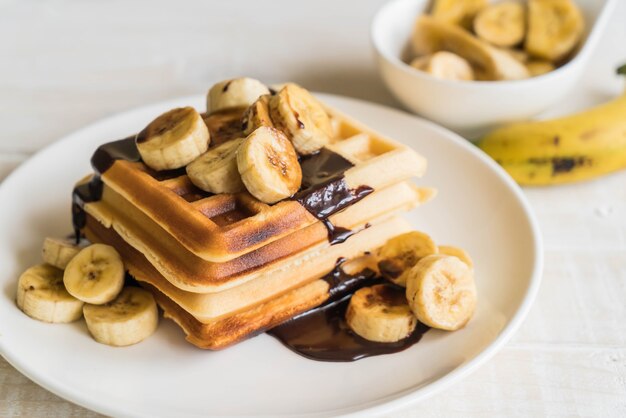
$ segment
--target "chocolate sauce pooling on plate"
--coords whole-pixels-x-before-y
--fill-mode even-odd
[[[351,295],[360,288],[386,282],[377,276],[374,271],[367,269],[355,275],[346,274],[339,266],[324,278],[330,285],[330,297],[323,305],[308,311],[271,329],[267,333],[278,339],[287,347],[298,354],[311,359],[320,361],[341,362],[355,361],[366,357],[393,353],[402,351],[417,343],[429,328],[425,325],[418,322],[415,331],[405,339],[392,343],[380,343],[366,340],[351,331],[345,320],[345,314]]]

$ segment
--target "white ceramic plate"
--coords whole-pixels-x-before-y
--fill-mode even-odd
[[[82,321],[68,325],[49,325],[27,318],[14,304],[17,277],[27,266],[39,262],[40,241],[46,236],[70,233],[70,199],[73,183],[90,171],[88,160],[97,145],[135,132],[163,111],[186,104],[202,108],[202,97],[191,97],[137,109],[96,123],[46,148],[17,169],[0,187],[0,352],[16,368],[37,383],[64,398],[106,415],[154,417],[161,416],[191,417],[204,416],[290,415],[323,416],[361,412],[384,413],[423,399],[464,376],[491,357],[509,339],[528,311],[539,286],[542,265],[541,244],[536,224],[519,189],[499,167],[463,139],[442,128],[402,112],[350,99],[323,95],[322,99],[378,130],[415,148],[429,159],[428,174],[418,183],[439,188],[438,198],[408,215],[414,226],[431,234],[437,242],[454,244],[466,248],[475,260],[479,302],[477,314],[465,329],[452,333],[430,330],[420,343],[401,353],[364,359],[353,363],[321,363],[298,356],[265,334],[220,352],[204,352],[186,343],[180,330],[169,321],[163,319],[155,335],[143,343],[127,348],[111,348],[92,341]]]

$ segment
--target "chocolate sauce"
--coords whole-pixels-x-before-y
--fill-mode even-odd
[[[359,273],[354,275],[345,274],[339,265],[335,270],[324,278],[330,285],[330,297],[325,304],[304,313],[268,331],[268,333],[279,340],[287,347],[298,354],[313,360],[339,362],[355,361],[366,357],[393,353],[405,350],[419,341],[424,333],[430,328],[425,325],[418,323],[413,333],[403,340],[392,343],[379,343],[366,340],[351,331],[345,320],[345,314],[351,295],[359,288],[385,282],[371,270],[366,269]],[[399,293],[390,285],[390,293]]]

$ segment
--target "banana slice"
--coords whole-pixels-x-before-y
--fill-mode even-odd
[[[417,56],[429,55],[441,51],[448,51],[456,54],[467,60],[474,70],[476,80],[507,80],[527,78],[528,72],[525,66],[506,53],[499,50],[474,36],[462,28],[444,23],[429,16],[421,16],[417,19],[412,36],[412,47]]]
[[[416,231],[412,231],[400,235],[389,240],[385,244],[379,251],[378,256],[378,265],[381,275],[396,284],[402,286],[406,286],[406,281],[412,267],[416,265],[421,258],[438,253],[438,247],[431,238],[427,234]]]
[[[300,187],[302,179],[302,173],[297,155],[291,143],[281,131],[270,127],[260,127],[247,137],[237,152],[237,167],[246,188],[254,197],[266,203],[273,203],[293,195]]]
[[[463,58],[450,52],[445,51],[441,51],[431,55],[417,58],[412,61],[410,65],[417,69],[428,73],[437,78],[452,80],[464,80],[469,81],[474,79],[474,73],[472,68],[468,62]]]
[[[115,299],[123,287],[125,271],[121,257],[113,247],[102,244],[92,244],[79,252],[68,264],[64,274],[63,281],[68,292],[74,297],[90,304],[103,304]]]
[[[86,304],[83,309],[86,322],[89,332],[95,340],[101,343],[113,346],[128,346],[142,341],[154,333],[158,324],[158,311],[153,295],[147,291],[137,287],[127,287],[112,301],[103,305],[96,305]]]
[[[431,327],[451,331],[456,330],[464,326],[472,316],[475,310],[477,298],[475,284],[472,270],[457,257],[446,255],[431,255],[422,259],[411,270],[407,280],[406,295],[409,305],[419,321]]]
[[[269,113],[269,103],[270,95],[262,95],[243,113],[242,122],[244,133],[246,136],[250,134],[259,127],[263,126],[274,127],[274,126]]]
[[[19,278],[17,292],[17,305],[24,313],[33,318],[42,321],[52,323],[68,323],[79,319],[82,315],[83,302],[75,298],[67,292],[63,284],[63,271],[50,265],[42,264],[27,269]]]
[[[258,80],[250,78],[243,77],[241,78],[232,79],[222,81],[212,86],[207,95],[207,110],[211,113],[227,109],[238,108],[246,108],[254,103],[260,96],[270,94],[269,88]]]
[[[575,47],[581,39],[584,29],[584,19],[580,10],[573,0],[528,0],[528,34],[526,39],[525,48],[527,52],[536,57],[555,62],[565,58]]]
[[[332,134],[332,128],[329,116],[319,102],[305,89],[293,83],[288,83],[278,93],[270,97],[269,104],[270,115],[275,127],[285,133],[299,154],[304,155],[315,153],[329,142]]]
[[[537,76],[548,73],[552,71],[556,68],[554,64],[548,61],[540,60],[532,60],[528,62],[527,61],[526,66],[528,71],[531,77]]]
[[[47,237],[44,241],[42,251],[43,260],[44,262],[60,269],[65,269],[70,260],[83,248],[87,245],[84,240],[82,243],[76,244],[75,240],[71,239],[63,239]]]
[[[435,0],[432,7],[431,12],[432,16],[445,23],[460,25],[469,29],[476,14],[488,4],[488,0]]]
[[[515,1],[505,1],[488,6],[480,11],[474,20],[473,25],[474,31],[479,37],[493,45],[500,47],[511,47],[522,42],[525,36],[526,24],[525,9],[523,5]]]
[[[224,193],[237,193],[243,191],[245,188],[237,167],[237,153],[240,146],[245,139],[240,137],[239,139],[231,140],[211,149],[187,166],[186,170],[190,180],[197,187],[205,191],[217,194]]]
[[[381,284],[360,289],[354,293],[350,300],[346,313],[346,321],[349,327],[358,335],[367,340],[386,343],[396,342],[409,336],[415,329],[417,321],[407,302],[404,292],[400,289]]]
[[[199,113],[191,107],[184,107],[171,110],[159,116],[137,135],[136,140],[138,150],[145,164],[157,171],[180,168],[186,165],[208,150],[210,135],[207,127]]]
[[[454,256],[458,258],[467,265],[470,269],[474,269],[474,264],[472,259],[466,251],[460,248],[452,246],[448,246],[438,245],[438,253],[451,256]]]

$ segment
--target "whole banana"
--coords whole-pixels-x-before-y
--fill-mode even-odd
[[[548,185],[568,183],[590,179],[626,168],[626,94],[610,102],[570,116],[552,120],[520,123],[498,129],[479,140],[476,145],[493,158],[521,185]]]

